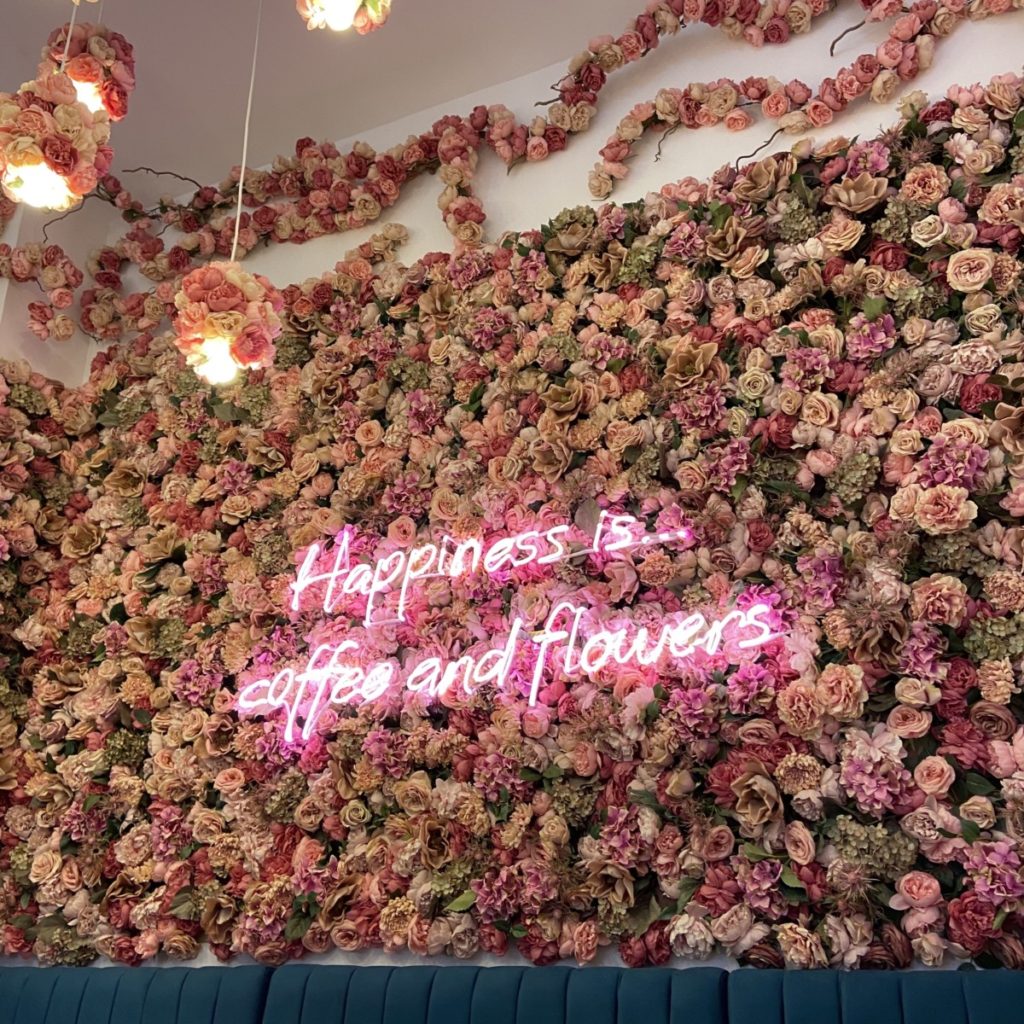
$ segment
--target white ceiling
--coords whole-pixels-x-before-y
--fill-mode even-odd
[[[396,0],[385,28],[362,38],[353,32],[307,31],[291,0],[265,0],[248,161],[251,167],[267,163],[303,135],[335,141],[572,57],[597,32],[620,33],[642,5],[634,0]],[[135,46],[138,85],[126,119],[114,127],[115,170],[144,164],[160,170],[174,170],[206,182],[217,182],[239,161],[241,129],[249,78],[257,0],[104,0],[103,20]],[[71,16],[71,0],[0,0],[0,90],[12,91],[34,74],[40,51],[51,29]],[[79,19],[96,20],[99,5],[82,3]]]

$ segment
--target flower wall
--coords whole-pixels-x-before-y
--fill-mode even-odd
[[[632,966],[723,952],[755,965],[898,967],[962,957],[1022,966],[1024,767],[1020,665],[1024,652],[1022,352],[1019,251],[1024,210],[1023,84],[1007,76],[930,103],[912,97],[900,125],[872,142],[803,146],[700,182],[687,178],[638,203],[567,209],[542,228],[402,266],[395,255],[405,231],[391,225],[320,278],[284,289],[274,365],[214,391],[188,370],[170,335],[138,333],[98,356],[85,386],[65,390],[16,363],[0,363],[0,888],[4,949],[57,963],[195,956],[205,942],[221,959],[244,953],[269,963],[339,947],[469,956],[515,948],[535,963],[590,959],[609,944]],[[287,666],[299,671],[319,645],[351,642],[359,663],[391,662],[409,673],[431,656],[455,660],[502,644],[515,619],[538,631],[561,600],[586,609],[581,629],[636,631],[698,613],[710,620],[756,603],[770,608],[772,639],[759,647],[572,672],[552,656],[530,701],[535,666],[517,646],[504,686],[415,692],[397,685],[370,703],[341,703],[318,717],[308,742],[285,735],[285,708],[256,717],[238,705],[242,688]],[[329,611],[291,600],[298,566],[311,546],[351,535],[353,560],[378,562],[442,536],[482,541],[566,526],[575,557],[428,580],[409,592],[401,622],[366,627],[366,597],[347,593]],[[611,551],[587,545],[601,513],[629,515],[678,543]],[[238,304],[227,279],[201,288],[212,314]]]

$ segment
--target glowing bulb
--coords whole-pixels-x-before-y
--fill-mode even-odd
[[[215,385],[223,385],[232,382],[238,374],[240,368],[231,354],[231,342],[222,336],[204,340],[199,348],[194,368],[196,373],[209,383]]]
[[[104,109],[104,105],[101,96],[100,88],[97,83],[72,80],[74,85],[78,101],[85,105],[90,112],[95,114]]]
[[[344,31],[352,27],[356,15],[362,4],[362,0],[324,0],[323,4],[325,21],[328,27],[335,31]]]
[[[4,170],[2,181],[4,187],[15,200],[36,208],[60,211],[69,209],[78,203],[79,197],[71,192],[63,178],[44,163],[9,166]]]

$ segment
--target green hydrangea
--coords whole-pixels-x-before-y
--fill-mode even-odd
[[[303,775],[295,771],[290,771],[278,781],[274,790],[267,798],[264,805],[267,815],[273,820],[284,823],[291,823],[294,817],[294,813],[299,804],[308,792],[307,780]]]
[[[848,863],[862,867],[875,877],[884,880],[895,880],[912,868],[917,856],[917,844],[911,837],[900,831],[890,831],[880,823],[868,825],[862,824],[850,816],[840,815],[833,825],[833,841],[840,857]]]
[[[473,863],[467,858],[460,858],[447,865],[431,877],[431,890],[442,905],[448,903],[466,891],[473,876]]]
[[[391,361],[387,368],[390,375],[398,380],[406,390],[428,389],[430,381],[430,368],[427,363],[416,361],[407,355],[401,354]]]
[[[646,286],[650,284],[651,278],[651,272],[658,258],[658,252],[653,246],[637,243],[630,249],[624,260],[617,276],[617,283],[638,283]]]
[[[308,362],[311,356],[309,342],[306,337],[298,335],[285,335],[276,342],[275,366],[279,369],[285,370],[295,366],[301,366]]]
[[[147,734],[121,729],[113,732],[106,741],[105,750],[110,765],[121,765],[136,768],[142,764],[148,753]]]
[[[880,459],[876,456],[865,453],[856,453],[842,462],[828,481],[831,491],[846,505],[852,505],[865,498],[876,482],[880,471]]]
[[[597,795],[593,788],[560,778],[552,784],[550,791],[553,810],[559,814],[571,828],[579,828],[589,820],[597,800]]]
[[[290,564],[291,547],[287,536],[282,533],[269,535],[256,542],[253,547],[252,558],[258,572],[264,576],[274,575],[287,569]]]
[[[85,966],[98,958],[99,954],[87,941],[82,939],[74,930],[68,927],[59,927],[49,933],[45,945],[37,943],[37,951],[41,960],[45,963],[61,966]]]
[[[897,196],[888,201],[884,215],[874,224],[874,233],[884,239],[896,243],[901,243],[908,240],[912,226],[926,215],[928,211],[918,205],[909,202]]]
[[[964,640],[965,650],[976,660],[1005,658],[1016,659],[1024,655],[1024,616],[1018,614],[1004,617],[976,618],[972,623]]]
[[[62,638],[62,645],[66,653],[70,656],[77,659],[91,659],[95,652],[97,644],[95,638],[97,633],[104,629],[102,623],[91,619],[77,619],[71,623]]]
[[[48,412],[48,404],[43,394],[36,389],[26,384],[20,383],[10,385],[10,394],[7,402],[12,406],[23,410],[30,415],[41,416]]]
[[[573,225],[581,225],[588,228],[594,227],[597,222],[596,212],[590,206],[578,206],[567,208],[560,212],[549,224],[553,232],[560,232]]]
[[[156,640],[154,646],[154,651],[158,656],[171,657],[180,652],[183,645],[187,627],[183,620],[175,618],[162,621],[158,628]]]
[[[779,236],[782,241],[791,244],[797,244],[805,241],[817,233],[823,222],[823,218],[814,214],[807,206],[800,202],[794,200],[787,203],[783,211],[778,227]]]

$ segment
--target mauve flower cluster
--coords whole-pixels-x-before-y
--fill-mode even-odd
[[[756,966],[902,967],[959,958],[1024,966],[1024,705],[1020,692],[1024,639],[1024,345],[1020,249],[1024,219],[1024,82],[1010,74],[932,102],[909,96],[901,124],[872,141],[807,144],[702,182],[686,178],[630,206],[568,209],[542,228],[402,266],[394,258],[404,232],[390,227],[320,277],[284,289],[275,364],[213,394],[187,367],[170,334],[139,333],[97,357],[84,387],[64,390],[21,364],[0,363],[0,918],[5,950],[60,963],[195,956],[201,945],[275,964],[311,951],[380,947],[464,958],[514,947],[539,965],[571,957],[585,963],[609,943],[633,966],[724,952]],[[239,715],[236,693],[250,681],[305,662],[316,645],[351,640],[361,662],[453,658],[507,634],[513,617],[534,628],[565,598],[611,629],[759,602],[771,607],[773,637],[738,666],[719,654],[668,670],[659,662],[564,676],[550,659],[533,706],[521,695],[530,660],[516,650],[506,687],[428,700],[397,685],[373,705],[324,713],[308,743],[285,743],[279,719]],[[395,554],[439,535],[483,539],[571,523],[581,543],[597,511],[632,514],[657,534],[689,529],[686,541],[423,581],[408,592],[405,621],[364,629],[365,599],[349,593],[330,616],[288,599],[302,553],[348,529],[356,561]],[[217,286],[197,280],[211,311]]]

